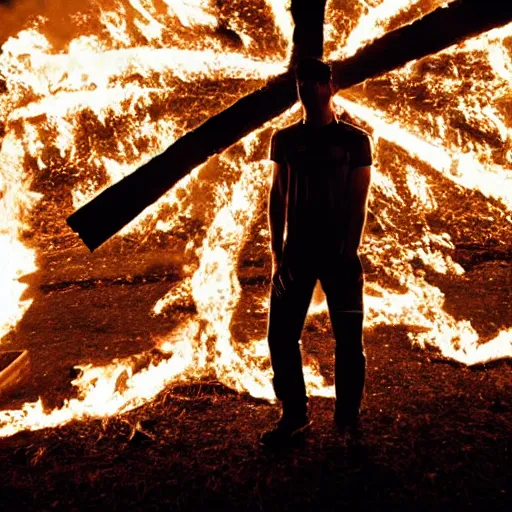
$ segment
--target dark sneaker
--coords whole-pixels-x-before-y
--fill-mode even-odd
[[[265,447],[272,448],[280,448],[288,445],[293,441],[305,434],[309,430],[312,423],[309,419],[307,415],[293,418],[283,416],[274,428],[264,433],[260,438],[260,444]]]

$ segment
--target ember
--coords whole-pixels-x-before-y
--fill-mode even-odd
[[[0,119],[2,143],[0,155],[0,242],[4,259],[0,290],[0,331],[4,343],[24,347],[16,333],[33,301],[42,302],[38,289],[59,283],[39,281],[48,262],[49,273],[58,276],[65,265],[70,288],[88,280],[99,269],[91,263],[100,261],[116,271],[141,248],[148,252],[172,247],[177,271],[172,288],[152,301],[152,314],[158,319],[185,311],[173,327],[145,340],[162,354],[137,365],[127,347],[109,361],[80,357],[73,361],[81,370],[65,403],[48,409],[40,399],[0,413],[0,436],[60,425],[77,418],[113,416],[147,402],[168,385],[207,378],[258,398],[273,399],[266,344],[260,330],[238,337],[233,323],[242,306],[263,317],[269,297],[261,289],[250,299],[243,297],[241,282],[266,282],[268,244],[264,212],[269,175],[267,148],[271,131],[300,118],[286,71],[290,54],[290,18],[283,1],[258,2],[257,16],[246,17],[247,2],[236,2],[227,10],[202,1],[154,5],[131,2],[129,8],[93,4],[86,14],[72,15],[73,36],[43,18],[32,19],[4,42],[0,59]],[[510,20],[490,1],[485,11],[495,13],[486,22],[474,15],[462,29],[420,48],[378,68],[350,66],[350,62],[374,63],[387,44],[398,47],[396,36],[378,37],[446,3],[420,0],[384,1],[364,14],[362,1],[345,8],[332,1],[326,16],[326,59],[345,60],[333,68],[345,88],[336,98],[337,109],[372,131],[376,143],[376,163],[370,220],[362,253],[367,271],[367,330],[398,325],[406,327],[409,342],[469,366],[512,356],[510,317],[490,325],[475,314],[460,315],[447,297],[472,289],[461,252],[469,243],[509,258],[511,244],[510,103],[509,92],[512,76]],[[170,178],[174,187],[161,186],[161,175],[169,172],[168,163],[153,168],[148,195],[127,216],[119,198],[108,207],[123,218],[99,243],[123,226],[113,240],[100,248],[96,260],[81,251],[80,242],[64,223],[67,217],[109,187],[155,159],[172,143],[190,158]],[[273,84],[263,94],[285,85],[285,100],[259,116],[256,124],[233,140],[236,130],[209,148],[198,148],[189,133],[238,100],[262,88],[270,80]],[[308,357],[307,380],[310,394],[330,398],[333,393],[315,357]],[[95,348],[104,345],[96,326],[90,332]],[[322,315],[326,307],[320,296],[311,314]],[[142,197],[142,188],[131,187],[131,203]],[[429,57],[396,67],[443,48],[447,48]],[[457,1],[455,7],[478,3]],[[494,27],[482,35],[461,40]],[[226,150],[205,162],[207,156]]]

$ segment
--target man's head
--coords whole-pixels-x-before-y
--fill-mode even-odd
[[[303,58],[298,63],[295,70],[298,96],[306,110],[311,112],[320,111],[329,106],[334,91],[332,81],[331,67],[327,63],[315,58]]]

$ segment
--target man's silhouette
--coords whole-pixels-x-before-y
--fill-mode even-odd
[[[363,326],[363,272],[358,252],[365,222],[372,161],[370,137],[363,130],[337,119],[331,105],[333,90],[330,65],[313,58],[304,58],[296,65],[296,79],[298,94],[303,106],[303,121],[273,133],[270,156],[274,163],[273,177],[269,200],[269,218],[273,264],[268,331],[275,394],[282,404],[282,416],[276,427],[262,435],[261,442],[265,445],[278,444],[307,429],[310,425],[299,341],[315,284],[319,279],[326,296],[332,327],[336,342],[335,357],[335,378],[336,400],[334,418],[340,432],[357,425],[365,377],[365,359],[362,336]]]

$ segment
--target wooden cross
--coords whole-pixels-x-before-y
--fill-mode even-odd
[[[265,87],[246,96],[179,139],[163,152],[125,178],[105,190],[70,216],[67,221],[71,228],[76,231],[92,252],[157,200],[193,169],[291,107],[297,100],[294,76],[291,70],[270,80]],[[512,22],[512,0],[455,0],[446,7],[441,7],[415,22],[388,33],[362,49],[350,58],[332,63],[333,79],[337,89],[347,88],[402,66],[408,62],[436,53],[450,46],[487,31]],[[325,0],[318,1],[315,16],[309,17],[305,0],[293,0],[292,11],[295,23],[293,60],[302,55],[321,56],[323,23]],[[322,30],[308,30],[312,23],[322,25]]]

